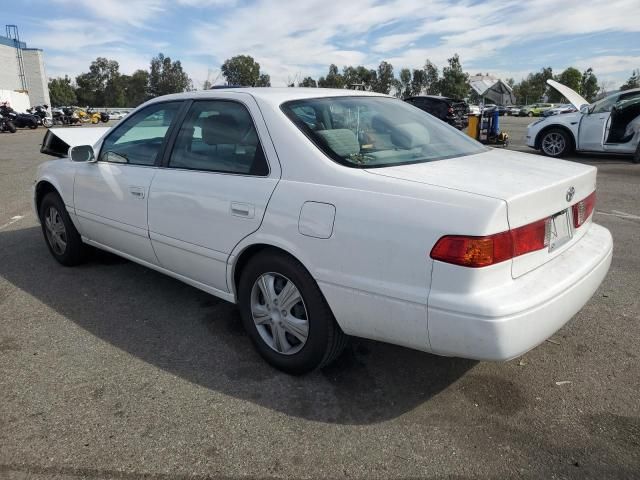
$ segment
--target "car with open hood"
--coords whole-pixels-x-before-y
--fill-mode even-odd
[[[589,102],[572,89],[553,80],[547,80],[548,84],[560,92],[575,108],[577,112],[543,118],[527,126],[526,141],[528,145],[551,157],[560,157],[572,152],[594,152],[632,155],[634,163],[640,163],[640,88],[615,93],[593,103]]]
[[[612,258],[612,239],[609,231],[593,222],[597,169],[592,166],[487,147],[436,118],[400,100],[385,95],[347,90],[283,88],[232,88],[162,96],[140,106],[112,128],[49,129],[41,151],[62,157],[39,166],[33,192],[33,203],[49,253],[64,266],[83,262],[87,246],[105,249],[238,305],[242,322],[258,352],[276,368],[299,374],[327,364],[338,356],[349,336],[364,337],[442,355],[504,361],[521,355],[555,333],[589,300],[605,277]]]

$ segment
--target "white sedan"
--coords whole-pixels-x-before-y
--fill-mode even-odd
[[[577,112],[548,116],[528,125],[526,137],[527,145],[551,157],[561,157],[573,151],[624,154],[632,155],[633,163],[640,163],[640,89],[621,91],[606,97],[592,104],[570,88],[553,80],[547,80],[548,84],[560,92],[573,106]]]
[[[336,359],[349,336],[365,337],[437,354],[487,360],[505,360],[517,357],[545,340],[568,321],[592,296],[609,270],[613,242],[608,230],[592,222],[595,201],[596,167],[486,147],[406,102],[378,94],[345,90],[277,88],[229,89],[169,95],[146,102],[111,129],[51,129],[44,138],[43,152],[67,157],[45,163],[39,168],[32,198],[50,254],[64,266],[82,262],[87,244],[112,252],[239,305],[243,324],[258,351],[271,364],[290,373],[304,373]]]

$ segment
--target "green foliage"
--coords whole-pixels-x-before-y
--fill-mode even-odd
[[[599,90],[598,81],[596,76],[593,72],[592,68],[589,68],[583,72],[581,79],[581,88],[580,92],[583,97],[589,102],[593,102]]]
[[[425,73],[424,84],[425,94],[432,95],[438,95],[440,92],[440,84],[439,71],[437,66],[427,59],[423,69]]]
[[[551,66],[550,67],[542,68],[540,72],[530,74],[518,84],[514,85],[513,89],[518,103],[525,104],[531,104],[541,101],[547,90],[546,80],[553,78],[553,74]]]
[[[469,75],[463,71],[458,54],[454,54],[454,56],[448,59],[448,66],[443,68],[442,73],[442,77],[439,81],[439,88],[441,95],[457,99],[462,99],[467,97],[470,87],[468,81]]]
[[[71,80],[67,75],[63,79],[62,77],[50,79],[48,84],[51,104],[51,106],[55,107],[73,105],[77,103],[77,99],[74,86],[72,85]]]
[[[345,87],[352,88],[362,87],[366,90],[373,90],[377,83],[377,72],[374,70],[369,70],[363,66],[351,67],[353,66],[343,67],[343,71],[342,75]]]
[[[383,60],[379,65],[377,70],[376,79],[375,85],[373,86],[373,90],[378,93],[389,94],[393,85],[394,81],[394,75],[393,66],[389,63]]]
[[[149,75],[149,71],[138,69],[132,75],[127,77],[127,81],[125,83],[125,106],[130,107],[135,107],[147,100],[148,96]]]
[[[157,57],[152,58],[150,65],[148,91],[151,98],[164,95],[192,90],[192,82],[186,73],[183,69],[180,61],[172,61],[170,57],[166,57],[160,52]]]
[[[408,68],[404,68],[400,70],[399,77],[395,83],[395,89],[396,87],[395,95],[400,98],[406,98],[411,96],[411,78],[412,80],[411,72]]]
[[[632,74],[630,78],[622,85],[621,84],[620,90],[628,90],[636,88],[640,88],[640,69],[637,69],[633,71],[632,70]]]
[[[120,75],[118,62],[103,57],[99,57],[89,66],[89,72],[80,75],[76,77],[76,83],[77,85],[76,94],[78,102],[81,106],[96,106],[103,107],[108,105],[119,107],[124,105],[124,97],[121,91],[122,85],[118,78]],[[108,103],[116,101],[115,104]]]
[[[345,82],[343,76],[339,72],[338,67],[334,64],[329,65],[329,73],[324,77],[320,77],[318,81],[318,86],[322,88],[345,88]]]
[[[304,87],[315,88],[318,86],[316,80],[315,80],[311,77],[307,76],[309,77],[306,77],[300,82],[298,86],[300,87]]]
[[[221,67],[222,73],[226,80],[228,85],[255,86],[270,86],[270,77],[266,74],[261,74],[260,69],[260,64],[255,61],[250,55],[238,55],[226,60]]]

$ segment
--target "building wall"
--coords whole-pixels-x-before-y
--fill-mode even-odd
[[[22,88],[21,82],[19,76],[18,64],[16,54],[16,48],[0,43],[0,89],[13,90],[21,90]]]
[[[47,77],[44,64],[43,51],[39,49],[25,49],[23,52],[23,59],[27,81],[30,101],[33,106],[42,104],[51,105],[49,94]]]
[[[34,49],[26,48],[25,44],[21,42],[23,48],[22,53],[29,98],[31,106],[42,104],[51,105],[48,87],[48,80],[45,69],[43,51],[39,49]],[[0,36],[0,90],[21,91],[23,87],[20,79],[19,72],[16,49],[13,45],[13,41],[4,37]]]

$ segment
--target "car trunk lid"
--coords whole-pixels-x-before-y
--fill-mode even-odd
[[[551,79],[547,79],[547,84],[558,91],[561,94],[578,110],[585,105],[589,105],[589,102],[576,92],[572,89],[558,82]]]
[[[510,230],[550,217],[554,217],[550,248],[513,258],[512,276],[517,277],[547,262],[577,241],[588,227],[584,226],[574,232],[572,224],[565,226],[563,222],[572,222],[571,206],[595,191],[596,167],[505,150],[491,149],[484,153],[438,161],[399,166],[369,169],[369,173],[458,190],[506,201]],[[500,232],[448,232],[475,235],[486,235]]]

